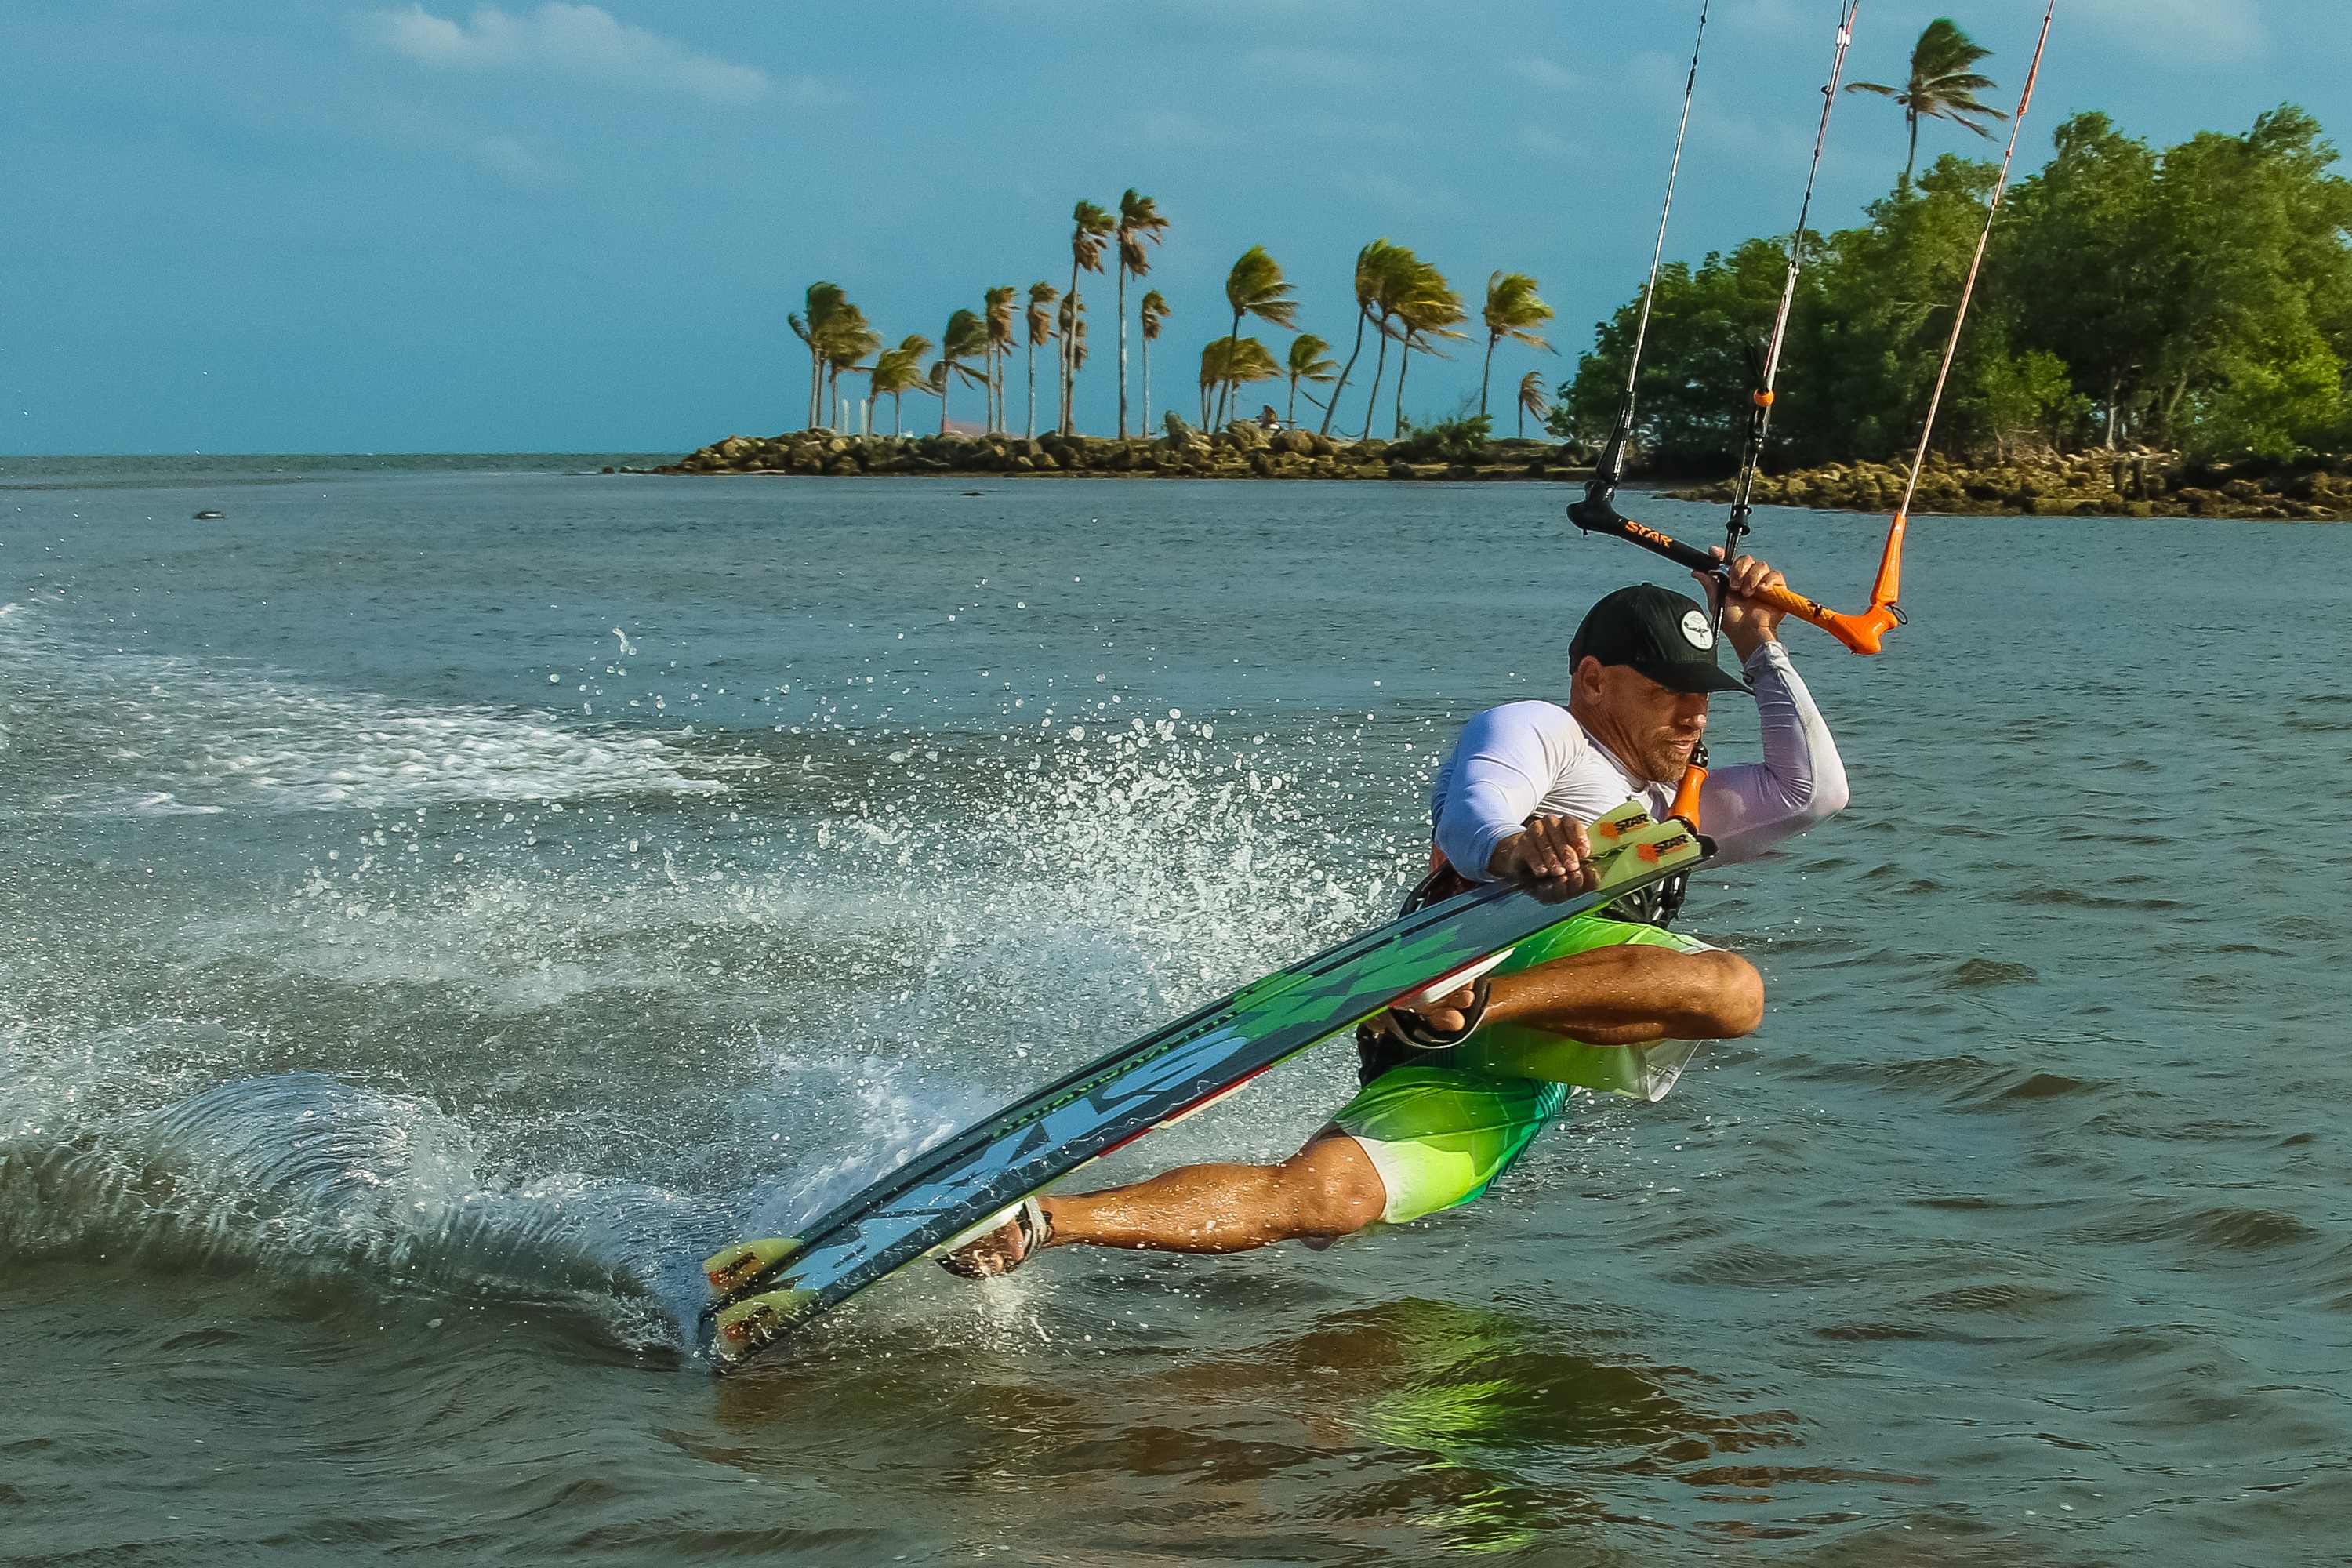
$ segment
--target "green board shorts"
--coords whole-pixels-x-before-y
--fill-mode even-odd
[[[1518,1158],[1543,1126],[1561,1110],[1572,1087],[1587,1087],[1649,1100],[1661,1099],[1694,1047],[1691,1042],[1669,1041],[1652,1047],[1600,1047],[1515,1025],[1482,1028],[1451,1054],[1447,1065],[1403,1065],[1380,1074],[1335,1115],[1332,1123],[1361,1145],[1381,1178],[1387,1196],[1381,1220],[1393,1225],[1470,1203]],[[1576,953],[1617,945],[1654,945],[1685,952],[1713,951],[1707,942],[1655,927],[1588,915],[1523,943],[1493,973],[1505,976]]]

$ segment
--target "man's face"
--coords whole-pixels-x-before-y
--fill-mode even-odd
[[[1652,781],[1667,784],[1678,782],[1707,723],[1708,694],[1675,692],[1626,666],[1605,666],[1587,656],[1573,674],[1576,717],[1605,745]]]

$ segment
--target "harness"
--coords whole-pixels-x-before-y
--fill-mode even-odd
[[[1357,1026],[1360,1082],[1367,1084],[1391,1068],[1402,1065],[1453,1066],[1454,1048],[1469,1037],[1482,1020],[1489,997],[1490,976],[1482,976],[1475,983],[1473,1002],[1461,1026],[1454,1031],[1438,1031],[1418,1016],[1384,1013]],[[1623,897],[1598,912],[1601,918],[1667,930],[1682,911],[1689,879],[1685,871]],[[1432,844],[1428,874],[1410,891],[1398,910],[1399,918],[1466,892],[1475,885],[1449,863],[1441,848]],[[1699,816],[1698,795],[1708,768],[1704,742],[1695,747],[1669,813],[1697,827]]]

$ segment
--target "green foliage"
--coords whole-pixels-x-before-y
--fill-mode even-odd
[[[1401,441],[1389,449],[1391,458],[1420,463],[1465,461],[1484,451],[1492,435],[1490,416],[1481,414],[1446,419],[1423,426],[1408,426]]]
[[[2074,389],[2066,363],[2048,351],[2035,350],[2015,354],[2001,350],[1980,355],[1970,366],[1969,383],[1951,402],[1952,414],[1988,444],[2000,461],[2008,461],[2020,450],[2048,451],[2066,448],[2085,426],[2093,410],[2091,401]]]
[[[1291,325],[1297,304],[1289,298],[1294,287],[1285,280],[1282,268],[1263,246],[1253,246],[1235,261],[1225,282],[1226,298],[1237,321],[1250,313],[1286,329]]]
[[[1675,467],[1709,468],[1728,464],[1737,450],[1752,380],[1747,348],[1769,333],[1785,277],[1786,256],[1772,241],[1748,240],[1727,257],[1711,253],[1696,271],[1682,262],[1661,268],[1636,398],[1638,444],[1649,460]],[[1641,312],[1638,297],[1597,329],[1595,348],[1580,356],[1574,377],[1561,388],[1546,426],[1559,438],[1599,445],[1615,426]]]
[[[2332,172],[2337,155],[2311,115],[2290,106],[2264,114],[2242,136],[2209,132],[2160,152],[2088,112],[2057,128],[2051,162],[2013,188],[1995,232],[1936,437],[1938,449],[1960,458],[2089,443],[2178,448],[2214,461],[2252,453],[2283,459],[2300,447],[2345,448],[2352,433],[2352,184]],[[1948,155],[1867,209],[1864,225],[1807,243],[1811,261],[1796,300],[1773,418],[1774,459],[1808,463],[1906,457],[1917,437],[1995,174],[1990,165]],[[1735,458],[1751,381],[1748,347],[1769,331],[1785,266],[1785,243],[1752,240],[1730,253],[1662,270],[1637,400],[1636,438],[1650,462],[1687,470],[1724,468]],[[1603,321],[1547,422],[1555,436],[1597,443],[1615,423],[1639,300]]]
[[[988,344],[988,331],[982,320],[971,310],[961,309],[952,313],[944,332],[941,347],[942,357],[951,363],[978,356],[985,352]]]
[[[1254,336],[1215,338],[1202,348],[1200,369],[1201,387],[1232,386],[1283,378],[1285,372],[1263,343]]]
[[[1774,422],[1782,441],[1805,461],[1832,460],[1843,454],[1890,457],[1915,442],[1983,221],[1983,204],[1997,173],[1990,166],[1946,153],[1916,181],[1868,208],[1868,225],[1829,237],[1809,270],[1792,325]]]

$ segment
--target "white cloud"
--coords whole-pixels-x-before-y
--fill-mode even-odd
[[[520,186],[539,186],[557,183],[564,173],[558,167],[537,157],[514,138],[495,135],[474,143],[474,153],[486,167],[510,184]]]
[[[1581,86],[1580,79],[1554,62],[1540,56],[1528,56],[1511,61],[1511,69],[1533,84],[1558,90],[1569,90]]]
[[[1529,153],[1549,160],[1563,161],[1589,161],[1591,156],[1590,149],[1561,137],[1549,129],[1529,123],[1521,127],[1518,132],[1518,142]]]
[[[2081,16],[2087,25],[2141,55],[2176,63],[2239,62],[2266,54],[2270,41],[2260,0],[2078,0]],[[2060,26],[2067,19],[2062,8]]]
[[[435,16],[417,3],[405,11],[365,13],[355,19],[362,37],[420,63],[445,69],[519,69],[545,71],[681,92],[719,102],[739,102],[760,97],[769,87],[763,72],[687,49],[665,37],[620,21],[600,6],[551,1],[532,12],[513,15],[492,6],[478,7],[465,23]]]
[[[784,100],[795,108],[816,109],[838,106],[851,101],[851,95],[813,76],[801,76],[784,82],[780,89]]]

